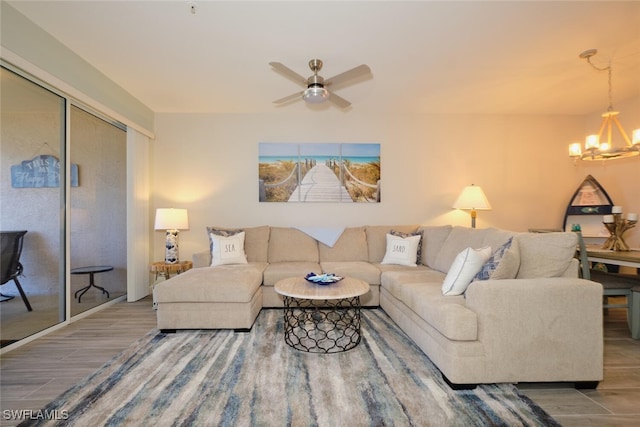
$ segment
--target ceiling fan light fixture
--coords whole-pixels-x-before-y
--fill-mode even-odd
[[[313,104],[319,104],[325,102],[329,97],[329,92],[323,87],[316,86],[308,88],[304,91],[303,96],[304,101]]]

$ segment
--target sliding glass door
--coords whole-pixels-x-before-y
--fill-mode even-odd
[[[2,67],[0,77],[1,123],[0,155],[1,163],[0,196],[0,230],[3,234],[2,263],[2,278],[0,308],[2,346],[10,344],[65,320],[65,246],[64,239],[65,167],[65,125],[66,99]],[[21,252],[17,264],[13,231],[26,231],[22,238]],[[24,298],[20,295],[20,286],[24,292]]]
[[[127,138],[124,126],[76,104],[76,102],[5,67],[1,67],[0,212],[0,230],[2,234],[2,284],[0,288],[0,336],[3,347],[55,325],[99,305],[123,296],[127,290],[127,235],[126,212]],[[19,235],[22,239],[19,260],[14,252],[17,247],[11,240]],[[13,259],[17,268],[7,268]]]
[[[79,183],[70,187],[70,218],[71,314],[75,315],[108,301],[126,294],[126,276],[127,248],[126,225],[126,133],[123,129],[80,108],[72,106],[70,112],[70,155],[72,167],[77,167],[79,172]]]

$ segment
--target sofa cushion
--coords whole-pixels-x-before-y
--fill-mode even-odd
[[[464,296],[443,296],[438,283],[410,283],[401,287],[402,301],[414,312],[449,340],[458,341],[474,341],[478,339],[478,322],[476,314],[465,306]]]
[[[233,264],[247,264],[247,260],[244,248],[245,236],[245,231],[235,233],[227,236],[219,235],[213,232],[209,232],[211,256],[211,265],[212,267],[220,265]]]
[[[371,265],[373,265],[377,268],[383,273],[389,271],[414,271],[424,269],[430,269],[425,266],[416,266],[414,267],[410,266],[406,266],[394,264],[387,264],[375,263]]]
[[[268,262],[268,249],[270,229],[270,226],[265,226],[238,228],[227,228],[211,226],[207,228],[208,233],[213,232],[216,234],[225,234],[242,231],[245,231],[245,251],[248,262]]]
[[[406,284],[413,283],[433,283],[437,284],[439,289],[446,275],[444,273],[424,267],[416,269],[409,269],[390,271],[386,271],[381,274],[381,286],[386,289],[394,297],[400,300],[402,300],[401,288]]]
[[[333,273],[339,276],[346,277],[351,277],[363,280],[371,285],[380,285],[380,269],[374,265],[365,261],[349,261],[345,262],[333,261],[323,261],[320,263],[323,273]]]
[[[157,303],[169,303],[192,302],[196,303],[217,302],[249,302],[262,283],[262,267],[251,264],[244,265],[227,265],[212,267],[194,268],[157,284],[154,288],[154,295]]]
[[[517,233],[509,231],[492,228],[487,228],[485,233],[482,246],[488,246],[494,249],[494,250],[505,244],[510,238],[514,237]]]
[[[271,227],[268,248],[268,262],[272,263],[281,262],[319,262],[319,257],[318,242],[313,238],[301,231],[293,228]]]
[[[467,287],[486,261],[488,260],[492,252],[490,247],[486,247],[479,249],[474,249],[469,247],[460,252],[452,264],[442,284],[442,293],[445,295],[460,295],[464,293]]]
[[[422,232],[423,236],[422,247],[422,257],[421,264],[433,268],[437,254],[440,252],[445,241],[452,229],[452,225],[446,225],[444,226],[427,226],[421,227],[417,230]]]
[[[576,252],[576,246],[578,242],[576,233],[570,232],[553,232],[551,233],[525,233],[519,234],[514,238],[518,243],[520,254],[520,266],[516,278],[534,278],[557,277],[561,276],[568,268]]]
[[[411,233],[417,230],[417,226],[413,225],[404,226],[400,225],[401,226],[366,226],[365,231],[366,229],[368,252],[368,261],[374,263],[380,263],[385,255],[386,249],[386,236],[392,229],[404,233]]]
[[[320,264],[315,262],[297,261],[290,262],[280,262],[270,263],[265,269],[263,275],[263,286],[274,286],[277,281],[291,277],[302,277],[311,272],[318,274],[322,271]]]
[[[445,273],[448,272],[454,260],[461,251],[468,247],[475,249],[484,247],[484,239],[488,229],[478,229],[458,226],[454,226],[450,232],[437,255],[432,268]]]
[[[419,245],[422,238],[422,234],[414,235],[415,234],[401,233],[404,237],[388,233],[386,236],[386,251],[381,264],[393,264],[417,267],[417,254]]]
[[[331,248],[323,243],[319,243],[319,256],[321,262],[330,261],[368,261],[368,250],[365,229],[364,225],[361,227],[350,227],[345,229],[339,238]]]

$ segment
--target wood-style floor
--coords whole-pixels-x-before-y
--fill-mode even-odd
[[[11,419],[11,410],[30,409],[36,411],[98,368],[104,363],[135,341],[155,328],[155,313],[152,309],[152,301],[148,298],[134,303],[118,303],[4,355],[0,361],[0,400],[1,410],[0,425],[9,426],[18,424],[20,420]],[[528,384],[520,387],[522,392],[531,398],[563,425],[568,426],[640,426],[640,340],[631,339],[626,322],[626,315],[623,309],[610,309],[605,318],[605,378],[596,390],[578,391],[565,385],[544,385]]]

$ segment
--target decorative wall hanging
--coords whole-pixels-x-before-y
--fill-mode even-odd
[[[29,160],[22,161],[21,164],[11,166],[11,182],[13,188],[50,188],[59,187],[60,183],[60,171],[61,167],[59,159],[52,155],[39,155]],[[78,187],[78,166],[75,164],[71,164],[71,186]]]
[[[588,175],[579,186],[573,195],[567,207],[563,227],[564,231],[571,231],[575,229],[581,230],[584,237],[603,237],[608,235],[602,224],[602,215],[612,214],[613,202],[602,185],[592,176]]]
[[[259,143],[259,202],[345,202],[380,203],[380,143],[310,143],[306,144],[288,143]]]

